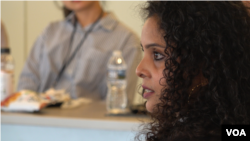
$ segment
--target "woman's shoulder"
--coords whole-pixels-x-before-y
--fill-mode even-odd
[[[50,38],[51,37],[56,36],[54,35],[59,35],[68,31],[71,31],[71,27],[69,26],[73,26],[68,22],[70,21],[61,20],[59,21],[53,21],[51,22],[46,26],[41,34],[42,36]]]
[[[105,19],[103,23],[103,27],[104,26],[109,29],[111,29],[112,33],[114,34],[118,33],[122,33],[122,34],[124,37],[129,36],[135,36],[135,37],[137,36],[133,30],[122,22],[122,21],[119,20],[114,13],[110,12],[109,12]]]
[[[135,38],[138,38],[138,36],[130,27],[126,25],[122,22],[119,21],[116,28],[116,32],[120,32],[127,36],[131,36]]]

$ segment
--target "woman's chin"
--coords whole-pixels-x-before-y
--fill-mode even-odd
[[[146,108],[149,113],[151,113],[155,110],[152,110],[155,108],[155,104],[154,104],[149,101],[147,101],[146,104]]]

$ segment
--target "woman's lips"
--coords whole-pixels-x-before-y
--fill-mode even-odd
[[[147,99],[148,98],[155,93],[154,92],[153,90],[148,88],[149,87],[143,86],[142,86],[144,90],[143,93],[144,91],[143,96],[143,98]]]

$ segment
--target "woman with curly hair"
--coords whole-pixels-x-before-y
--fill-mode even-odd
[[[147,100],[146,105],[147,110],[151,113],[152,122],[145,126],[143,132],[137,136],[139,140],[144,134],[147,141],[175,141],[190,140],[194,141],[198,140],[209,141],[221,139],[221,124],[250,124],[250,21],[250,17],[245,6],[240,2],[172,2],[168,1],[160,2],[154,2],[150,1],[144,9],[146,16],[146,21],[142,30],[141,43],[144,56],[136,70],[137,75],[142,78],[143,96]]]

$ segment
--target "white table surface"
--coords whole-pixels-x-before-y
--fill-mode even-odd
[[[70,128],[74,128],[95,129],[100,130],[133,131],[139,131],[138,127],[144,122],[148,122],[149,118],[146,116],[107,116],[106,111],[105,101],[99,101],[97,102],[93,102],[89,104],[85,105],[80,105],[82,106],[72,109],[61,109],[57,107],[53,108],[46,108],[41,110],[43,111],[36,113],[21,113],[5,112],[1,112],[1,123],[3,124],[22,125],[43,126],[57,127]]]

